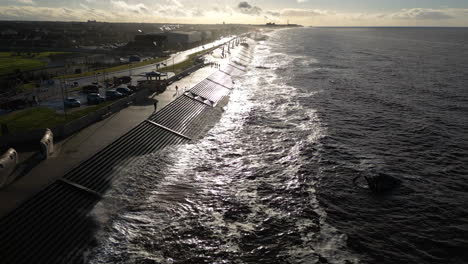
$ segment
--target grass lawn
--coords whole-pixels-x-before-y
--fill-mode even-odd
[[[40,60],[54,55],[66,53],[64,52],[51,52],[31,53],[29,54],[25,53],[21,53],[19,56],[18,53],[12,52],[0,52],[0,75],[8,74],[12,73],[16,70],[26,71],[35,69],[47,66],[47,62]]]
[[[24,110],[16,111],[6,115],[0,117],[0,123],[7,125],[10,133],[37,129],[42,128],[50,128],[55,126],[64,122],[65,120],[64,116],[57,114],[54,110],[47,108],[30,108]]]
[[[34,90],[36,87],[37,86],[33,83],[25,83],[18,87],[18,90],[22,92],[34,91]]]
[[[85,108],[84,109],[67,113],[67,117],[63,114],[58,113],[54,110],[49,108],[41,107],[32,108],[16,111],[0,117],[0,124],[6,124],[11,134],[19,132],[44,128],[52,128],[64,124],[82,117],[99,109],[108,106],[114,102],[105,102],[98,105]]]
[[[15,72],[16,68],[22,71],[32,70],[37,68],[44,67],[48,64],[47,63],[42,61],[31,59],[26,59],[18,57],[0,57],[0,75],[4,75],[9,74]]]

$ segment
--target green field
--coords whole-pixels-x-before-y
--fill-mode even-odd
[[[114,102],[106,102],[98,105],[67,113],[67,115],[61,114],[52,109],[43,107],[29,108],[24,110],[16,111],[6,115],[0,116],[0,124],[6,124],[11,134],[19,132],[44,128],[52,128],[80,118],[107,106]]]
[[[64,54],[66,52],[52,52],[30,53],[21,53],[19,54],[15,52],[0,52],[0,75],[3,75],[13,73],[17,70],[23,71],[27,71],[47,66],[47,62],[43,61],[42,59],[52,56],[60,54]]]
[[[33,83],[27,83],[20,85],[17,89],[18,91],[23,92],[29,92],[34,91],[34,90],[36,87],[37,86]]]

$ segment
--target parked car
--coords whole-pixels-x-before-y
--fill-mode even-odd
[[[66,98],[64,102],[66,108],[67,107],[79,107],[81,106],[81,102],[78,99],[74,98]]]
[[[120,87],[116,88],[116,91],[126,96],[130,95],[134,92],[130,89],[125,87]]]
[[[136,92],[138,89],[138,87],[133,85],[127,85],[128,88],[134,92]]]
[[[98,82],[93,82],[92,85],[99,87],[97,88],[102,88],[102,84],[101,86]]]
[[[82,90],[85,93],[98,93],[99,91],[99,87],[96,85],[87,85],[83,87]]]
[[[105,94],[106,98],[106,100],[112,100],[122,98],[125,96],[119,92],[115,90],[107,90]]]
[[[91,93],[87,95],[87,100],[88,104],[97,104],[101,103],[105,101],[105,98],[100,95],[101,94],[95,93]]]
[[[133,79],[129,76],[121,76],[123,77],[119,77],[118,80],[120,83],[126,84],[131,82],[132,80]]]

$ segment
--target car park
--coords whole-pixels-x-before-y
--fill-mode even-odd
[[[91,93],[87,95],[87,100],[88,104],[97,104],[101,103],[105,101],[105,98],[100,95],[101,94],[95,93]]]

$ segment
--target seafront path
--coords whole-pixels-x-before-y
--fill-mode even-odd
[[[116,113],[109,117],[86,128],[55,145],[56,151],[50,159],[42,162],[31,170],[28,174],[19,179],[5,189],[0,190],[0,218],[4,216],[28,199],[62,176],[67,172],[120,137],[145,120],[155,111],[154,104],[157,100],[157,112],[178,97],[183,95],[185,89],[189,89],[219,69],[209,65],[169,85],[163,93],[157,95],[153,94],[144,100],[136,102],[132,105]],[[217,63],[221,66],[229,64],[233,55],[242,47],[239,46],[231,50],[231,54],[224,58],[221,55],[221,48],[214,50],[212,55],[206,55],[206,60]]]

